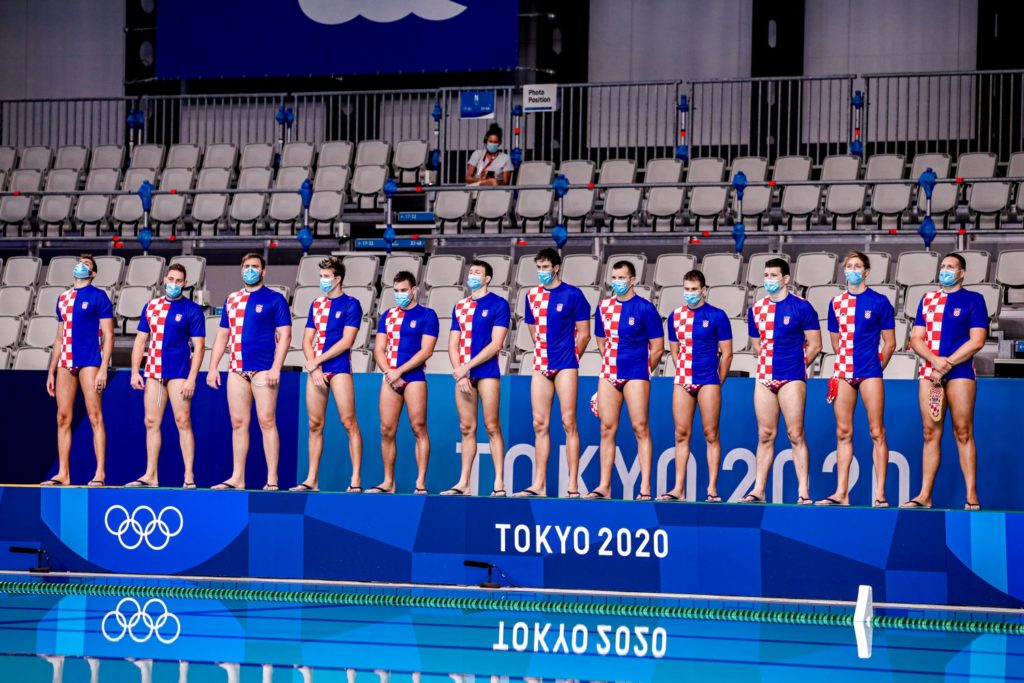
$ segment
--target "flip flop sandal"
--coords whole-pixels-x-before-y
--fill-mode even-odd
[[[831,497],[827,497],[824,499],[816,503],[817,505],[826,506],[849,506],[849,503],[842,503],[841,501]]]
[[[350,486],[346,488],[346,493],[363,493],[363,486]]]
[[[289,489],[289,491],[294,492],[315,492],[319,490],[304,483],[301,483],[296,486]]]
[[[964,507],[964,511],[980,511],[981,509],[980,503],[966,503]]]
[[[54,479],[49,479],[40,483],[39,486],[44,487],[56,487],[65,486],[64,482]]]
[[[586,495],[586,499],[595,500],[608,500],[608,496],[604,494],[597,491],[591,491]]]
[[[718,495],[708,494],[704,502],[711,503],[722,503],[723,499]]]
[[[389,490],[384,488],[380,486],[375,486],[366,490],[365,493],[370,494],[394,494],[394,490]]]
[[[416,495],[420,495],[424,496],[429,495],[429,493],[428,489],[419,487],[414,488],[414,494]]]
[[[656,499],[659,501],[678,501],[681,499],[680,497],[670,493],[666,493],[661,495]]]
[[[757,496],[752,493],[748,493],[739,500],[738,502],[746,504],[766,504],[766,500]]]
[[[911,500],[899,507],[907,509],[930,509],[931,506],[926,505],[916,500]]]
[[[491,491],[491,497],[507,497],[506,489],[496,489]]]
[[[634,500],[644,502],[653,500],[651,494],[640,494]]]
[[[271,484],[267,483],[262,489],[264,491],[279,491],[280,487],[276,484]]]
[[[514,497],[540,497],[543,495],[529,488],[520,491],[514,494]],[[578,498],[578,492],[576,492]]]
[[[810,498],[807,498],[802,496],[798,496],[797,505],[814,505],[814,501]]]
[[[124,488],[155,488],[157,486],[140,479],[124,484]]]
[[[453,487],[441,492],[441,496],[464,496],[468,495],[467,492],[462,491]]]
[[[579,499],[580,495],[579,491],[568,491],[566,497],[570,499]]]
[[[195,489],[196,485],[194,481],[190,482],[184,482],[182,486],[183,489]]]
[[[105,487],[105,480],[95,480],[95,479],[88,482],[87,487],[99,488],[100,487]]]
[[[886,508],[890,507],[888,501],[884,499],[875,499],[873,503],[873,507],[880,508]]]
[[[236,490],[237,487],[225,481],[212,487],[212,490]]]

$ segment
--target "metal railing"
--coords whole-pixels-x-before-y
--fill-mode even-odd
[[[828,155],[849,153],[855,130],[854,92],[863,91],[865,106],[859,132],[866,154],[901,153],[910,161],[920,152],[946,152],[954,158],[967,151],[994,152],[1004,166],[1013,152],[1024,150],[1024,71],[947,72],[673,81],[564,84],[559,86],[557,111],[513,116],[521,89],[505,86],[473,89],[495,91],[494,119],[463,119],[460,115],[460,88],[379,91],[160,96],[55,100],[0,100],[0,144],[14,146],[127,144],[131,133],[125,119],[136,108],[145,115],[138,142],[209,144],[225,142],[241,146],[251,142],[271,143],[289,139],[309,142],[420,139],[441,153],[441,184],[461,182],[470,153],[480,147],[486,127],[495,121],[505,129],[505,148],[521,147],[524,159],[545,159],[557,164],[570,159],[589,159],[598,166],[607,159],[631,158],[642,169],[650,159],[673,156],[676,143],[688,143],[690,156],[732,158],[745,155],[765,157],[771,162],[784,155],[807,155],[818,165]],[[678,103],[684,93],[690,101],[686,138],[680,137]],[[275,118],[282,105],[295,116],[292,126],[282,126]],[[441,105],[441,121],[436,125],[432,117],[435,103]]]

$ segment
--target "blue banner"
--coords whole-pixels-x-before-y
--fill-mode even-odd
[[[980,379],[974,428],[979,452],[978,487],[981,503],[986,509],[1024,510],[1020,484],[1024,479],[1024,463],[1015,446],[1024,442],[1024,426],[1016,409],[1024,388],[1024,379]],[[0,483],[36,484],[56,471],[55,402],[45,393],[45,372],[0,371],[0,392],[17,398],[0,411],[0,433],[7,435],[7,449],[21,456],[0,458]],[[891,503],[907,501],[920,489],[922,436],[915,381],[886,381],[886,422],[890,456],[886,495]],[[722,459],[719,492],[725,500],[737,500],[752,487],[757,435],[752,403],[753,379],[730,378],[724,387],[721,427]],[[104,396],[108,443],[107,484],[121,485],[139,477],[146,468],[142,394],[129,388],[127,372],[114,372]],[[196,440],[196,481],[201,488],[215,484],[231,475],[231,433],[225,391],[213,391],[201,380],[192,405]],[[458,479],[461,444],[451,376],[430,375],[428,425],[432,449],[426,485],[435,493],[452,486]],[[534,450],[529,377],[510,376],[502,379],[501,419],[506,449],[506,482],[513,491],[527,487],[532,481]],[[304,374],[289,372],[283,374],[276,418],[281,438],[281,485],[290,487],[304,478],[308,461]],[[810,451],[811,493],[816,500],[832,494],[835,486],[835,419],[825,399],[827,381],[809,381],[805,432]],[[674,480],[674,428],[671,408],[672,380],[658,377],[652,383],[650,423],[654,447],[654,494],[664,492]],[[363,484],[377,485],[383,476],[380,452],[378,402],[380,374],[356,375],[357,416],[363,435]],[[328,405],[320,486],[323,490],[345,490],[351,476],[347,439],[332,399]],[[578,414],[583,492],[597,484],[599,465],[599,424],[588,408],[589,397],[596,391],[596,378],[580,378]],[[947,417],[934,498],[936,507],[961,508],[964,502],[964,486],[954,437]],[[855,416],[854,461],[851,471],[851,503],[869,506],[873,500],[871,442],[863,409],[859,405]],[[624,409],[613,476],[613,497],[633,498],[638,494],[640,473],[635,441]],[[781,421],[775,459],[768,485],[768,502],[796,502],[797,482],[789,446]],[[84,484],[94,473],[91,428],[79,397],[73,426],[72,481]],[[183,476],[177,431],[168,408],[164,422],[159,481],[166,486],[180,486]],[[686,489],[687,500],[703,500],[708,478],[699,412],[695,419]],[[552,453],[548,475],[548,495],[564,495],[567,489],[563,431],[557,418],[551,424]],[[415,476],[412,435],[404,414],[399,422],[397,480],[399,491],[412,492]],[[261,433],[253,415],[246,484],[260,488],[266,479]],[[490,492],[493,475],[488,442],[481,418],[473,491]]]
[[[193,78],[309,76],[483,71],[512,69],[518,65],[518,1],[514,0],[240,0],[209,2],[203,0],[181,0],[160,5],[157,20],[157,77],[165,79]]]
[[[483,579],[482,570],[463,566],[466,559],[496,564],[510,583],[519,587],[808,599],[853,600],[860,584],[872,585],[875,601],[1024,608],[1024,514],[1017,513],[783,506],[762,506],[397,495],[293,494],[276,492],[0,487],[0,569],[25,569],[34,557],[7,553],[5,545],[30,545],[48,550],[52,568],[70,571],[474,585]]]

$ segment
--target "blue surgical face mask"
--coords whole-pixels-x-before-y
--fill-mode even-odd
[[[847,281],[850,285],[856,286],[862,283],[864,279],[864,272],[857,270],[845,270],[845,277]]]
[[[495,154],[499,151],[500,147],[499,143],[486,143],[486,148],[488,153]]]
[[[89,277],[91,273],[91,269],[85,263],[79,262],[73,268],[72,273],[74,278],[79,279],[85,279]]]
[[[544,271],[538,270],[537,275],[538,279],[542,285],[546,286],[552,282],[554,278],[554,273],[551,271]]]
[[[412,297],[410,292],[395,292],[395,301],[398,306],[404,308],[408,306],[411,303]]]
[[[947,287],[952,286],[956,283],[957,277],[954,271],[945,269],[939,271],[938,279],[941,285]]]
[[[165,283],[165,291],[168,297],[173,299],[178,298],[181,294],[183,289],[181,285],[173,283]]]
[[[622,296],[627,292],[629,288],[629,284],[627,280],[620,280],[616,279],[611,281],[611,288],[616,296]]]
[[[467,284],[471,291],[476,291],[480,289],[484,284],[481,276],[474,274],[472,274],[467,277]]]
[[[253,268],[247,268],[243,271],[242,278],[246,285],[256,285],[260,280],[260,274],[258,270]]]
[[[684,299],[687,305],[691,307],[695,307],[700,303],[701,299],[701,292],[684,292]]]
[[[770,294],[774,294],[780,291],[782,287],[782,283],[781,279],[773,279],[765,278],[764,283],[765,290]]]
[[[334,287],[333,277],[326,279],[319,279],[319,285],[321,289],[324,293],[329,293]]]

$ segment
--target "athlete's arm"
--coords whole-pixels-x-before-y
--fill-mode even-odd
[[[910,345],[914,352],[926,362],[933,366],[936,364],[937,357],[932,352],[925,338],[925,326],[915,325],[912,330],[910,342]]]
[[[896,348],[895,329],[883,329],[881,332],[882,344],[882,348],[880,352],[881,362],[883,369],[887,366]],[[835,349],[835,339],[838,335],[832,334]]]
[[[473,368],[477,367],[488,361],[499,353],[505,341],[508,331],[507,327],[496,326],[492,328],[492,334],[491,341],[474,357],[469,360],[464,366],[467,372]],[[452,349],[450,345],[449,351]]]
[[[718,371],[720,383],[724,385],[731,366],[731,362],[733,357],[733,347],[731,339],[719,341],[719,362]]]
[[[315,358],[315,362],[320,366],[325,362],[341,355],[352,348],[359,328],[358,327],[346,326],[343,331],[342,338],[319,356]],[[312,336],[308,334],[313,331],[312,330],[307,329],[307,337]],[[305,352],[306,337],[304,337],[303,346]]]
[[[182,396],[187,400],[191,399],[195,391],[197,379],[205,352],[205,336],[191,336],[193,351],[189,374],[182,386],[181,391]]]
[[[55,374],[58,362],[58,357],[60,352],[61,340],[63,336],[64,324],[61,320],[58,325],[55,342],[52,348],[51,353],[46,384],[48,394],[53,398],[55,395]]]
[[[970,336],[968,340],[955,351],[948,356],[948,361],[953,365],[957,365],[969,360],[983,348],[987,337],[987,328],[974,327],[970,329]]]
[[[459,368],[459,347],[461,340],[461,330],[452,329],[449,334],[448,343],[448,353],[450,361],[456,381],[462,378],[457,375],[456,369]]]
[[[215,389],[219,388],[221,381],[219,366],[225,352],[228,339],[228,329],[221,326],[218,330],[211,353],[210,363],[207,375],[207,383],[210,387]]]
[[[652,372],[659,364],[664,353],[664,338],[660,336],[649,340],[649,370]]]
[[[279,383],[281,370],[291,342],[291,324],[277,327],[275,332],[276,338],[275,354],[272,366],[267,372],[267,381],[268,385],[273,386]]]
[[[591,338],[589,319],[577,321],[575,325],[575,348],[577,359],[584,353]],[[531,325],[531,333],[533,329]]]
[[[374,347],[373,356],[374,360],[381,372],[387,373],[390,369],[386,353],[386,335],[379,331],[374,338]]]
[[[816,330],[805,330],[805,366],[810,366],[818,356],[822,349],[822,345],[820,329]]]
[[[138,332],[134,342],[131,357],[131,366],[130,385],[135,389],[140,390],[144,389],[145,382],[140,373],[146,345],[148,338],[148,333],[142,332]]]
[[[754,355],[759,355],[761,343],[760,340],[760,336],[756,337],[750,337],[750,342],[752,351]]]
[[[100,330],[102,337],[101,364],[98,370],[96,378],[98,392],[107,386],[107,376],[114,345],[114,337],[113,318],[100,318]]]
[[[437,337],[423,334],[421,342],[421,349],[415,354],[404,364],[395,369],[399,376],[400,376],[423,365],[433,352],[437,341]]]

